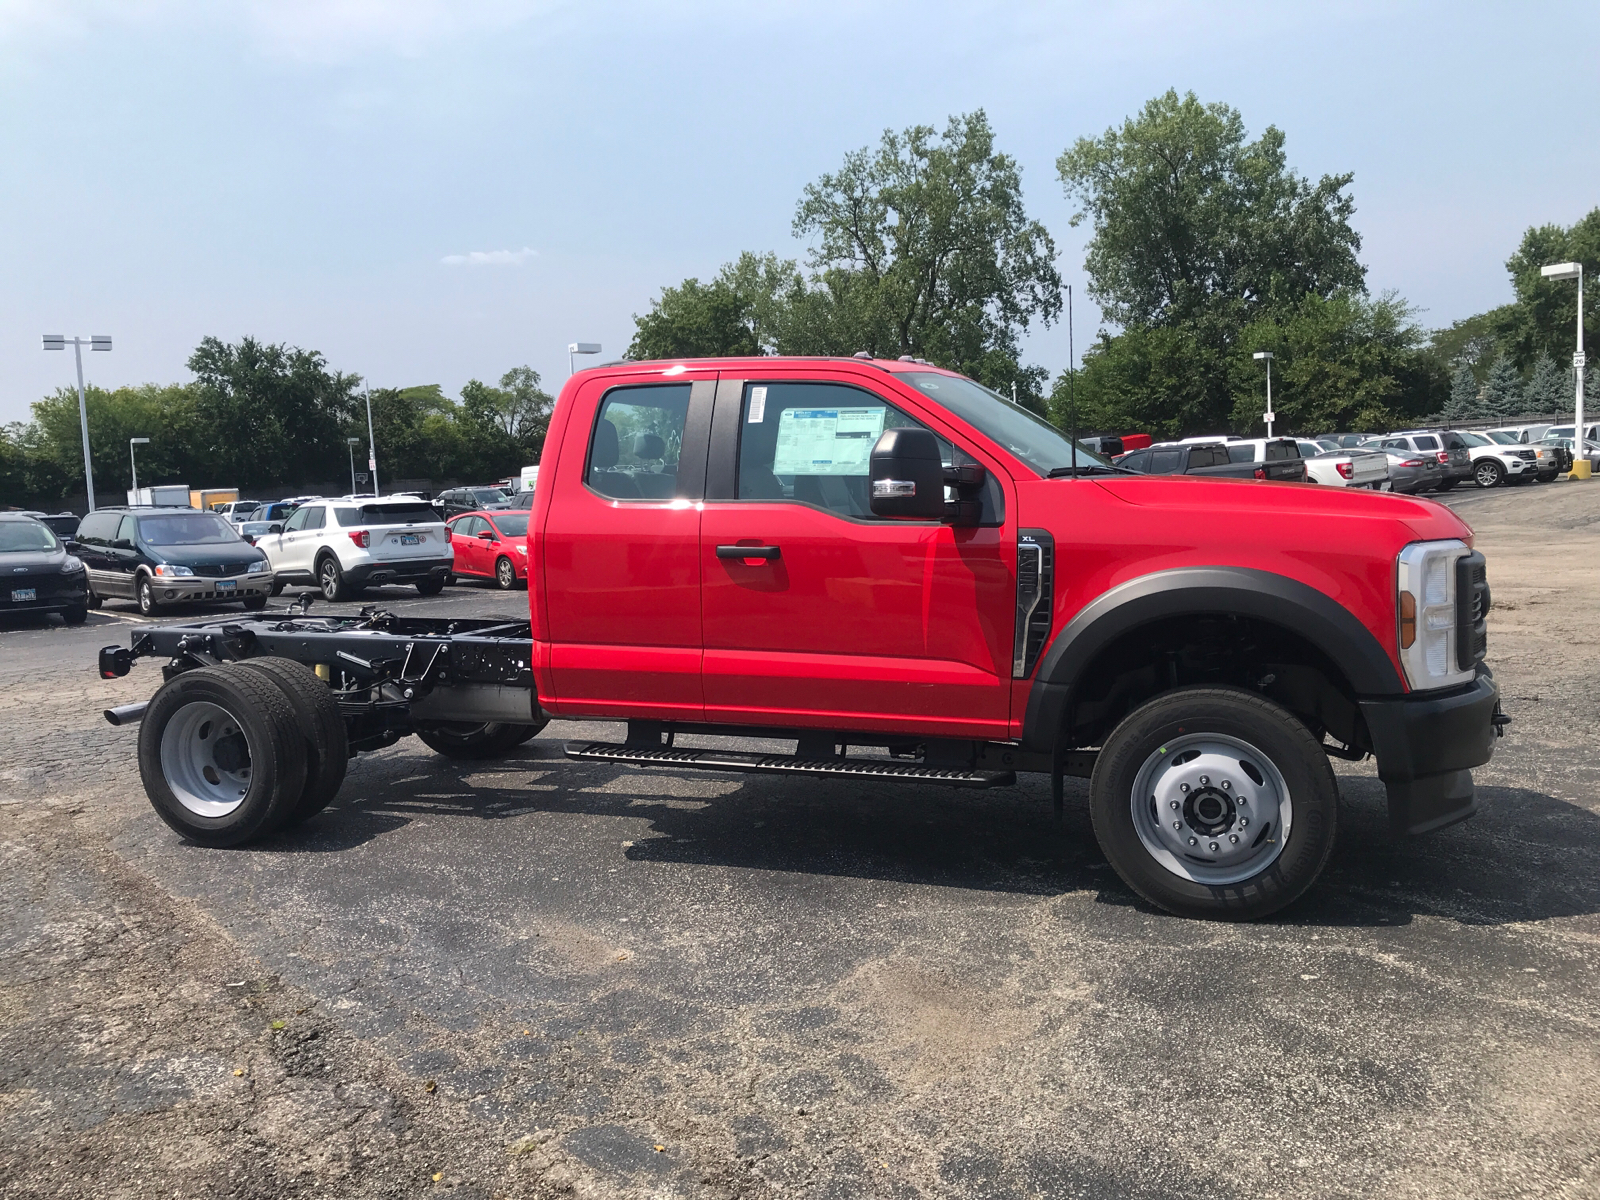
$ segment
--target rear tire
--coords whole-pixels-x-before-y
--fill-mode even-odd
[[[283,592],[285,585],[283,581],[275,580],[271,583],[269,592],[270,596],[275,597],[279,595]]]
[[[268,597],[262,596],[246,598],[243,602],[243,607],[248,611],[262,611],[266,606]]]
[[[1436,487],[1436,491],[1441,492],[1452,490],[1459,480],[1454,478],[1444,479],[1439,481]]]
[[[339,602],[351,599],[356,591],[345,580],[342,570],[336,558],[328,554],[318,565],[317,581],[324,599],[329,602]]]
[[[419,595],[429,597],[439,595],[445,585],[445,580],[441,577],[419,581],[416,585]]]
[[[65,624],[69,626],[83,625],[86,621],[89,611],[89,605],[84,605],[63,610],[62,615]]]
[[[441,723],[417,731],[418,738],[436,752],[455,759],[474,760],[498,758],[536,735],[549,719],[545,717],[536,723],[528,725],[491,722],[475,723],[459,722]]]
[[[1123,881],[1146,900],[1180,916],[1241,920],[1261,918],[1293,902],[1313,885],[1332,852],[1337,830],[1338,789],[1326,755],[1304,725],[1287,710],[1251,692],[1228,687],[1192,687],[1164,693],[1135,710],[1110,735],[1099,754],[1090,785],[1091,812],[1098,842]]]
[[[151,701],[139,730],[139,767],[145,789],[158,815],[175,831],[202,846],[233,847],[273,832],[290,815],[304,790],[306,775],[304,740],[287,697],[274,683],[253,672],[207,667],[184,672],[166,683]]]
[[[273,656],[262,656],[229,664],[229,669],[256,673],[275,684],[291,704],[306,748],[306,780],[299,800],[284,822],[285,827],[296,825],[326,808],[342,786],[350,755],[346,725],[330,689],[309,667],[289,659]]]

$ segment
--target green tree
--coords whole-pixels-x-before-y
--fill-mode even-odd
[[[1255,142],[1247,142],[1241,115],[1225,104],[1203,104],[1193,95],[1170,91],[1148,102],[1139,115],[1095,138],[1081,138],[1057,160],[1058,172],[1068,197],[1081,206],[1071,219],[1074,227],[1089,219],[1094,229],[1085,264],[1092,294],[1108,318],[1125,327],[1199,322],[1222,336],[1276,303],[1297,303],[1306,293],[1326,298],[1340,290],[1363,291],[1365,271],[1356,258],[1361,239],[1349,222],[1355,203],[1345,192],[1352,175],[1325,176],[1314,184],[1287,168],[1283,133],[1270,125]]]
[[[1442,410],[1443,419],[1453,423],[1471,420],[1477,417],[1479,412],[1479,395],[1481,388],[1470,361],[1464,356],[1457,359],[1451,376],[1449,396]]]
[[[1515,364],[1508,356],[1501,356],[1491,365],[1482,389],[1480,402],[1473,416],[1479,419],[1499,420],[1521,415],[1526,404],[1522,377]]]
[[[1160,438],[1173,438],[1203,430],[1216,431],[1229,410],[1220,408],[1206,381],[1226,374],[1221,355],[1186,328],[1139,326],[1114,337],[1102,330],[1096,342],[1086,350],[1075,384],[1080,432],[1148,432]],[[1067,427],[1070,378],[1065,371],[1057,380],[1049,399],[1049,415],[1058,426]]]
[[[1524,390],[1525,408],[1529,414],[1541,413],[1548,414],[1571,404],[1574,392],[1568,377],[1549,354],[1541,354],[1534,363]]]
[[[643,317],[635,315],[636,332],[627,356],[635,360],[775,354],[797,308],[804,303],[805,283],[793,260],[784,260],[771,253],[758,255],[745,251],[736,261],[724,265],[709,285],[691,277],[675,288],[666,288]]]
[[[1530,367],[1544,353],[1561,362],[1570,360],[1575,347],[1577,303],[1577,288],[1573,281],[1543,279],[1539,268],[1554,262],[1578,261],[1583,264],[1586,284],[1600,276],[1600,206],[1568,228],[1553,224],[1527,229],[1517,250],[1506,263],[1516,294],[1516,303],[1498,311],[1499,340],[1520,367]],[[1585,324],[1590,329],[1600,328],[1600,288],[1585,286]]]

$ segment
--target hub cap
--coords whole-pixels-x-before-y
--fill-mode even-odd
[[[251,760],[249,747],[237,721],[224,709],[214,703],[195,701],[181,707],[164,729],[159,752],[164,778],[181,805],[200,817],[219,818],[231,814],[243,801],[251,783]]]
[[[1483,487],[1491,487],[1498,481],[1498,471],[1495,465],[1488,463],[1483,463],[1476,470],[1477,483]]]
[[[1222,734],[1194,734],[1169,741],[1146,760],[1136,776],[1130,800],[1132,821],[1140,840],[1152,857],[1171,873],[1200,884],[1221,886],[1241,882],[1259,873],[1279,857],[1292,826],[1292,802],[1283,776],[1267,757],[1246,742]]]
[[[513,566],[509,560],[501,559],[497,567],[498,584],[504,589],[510,589],[516,580]]]

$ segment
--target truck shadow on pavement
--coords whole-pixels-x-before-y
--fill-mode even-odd
[[[265,852],[338,854],[374,842],[417,819],[466,818],[499,823],[538,813],[637,819],[649,823],[616,853],[630,861],[836,876],[1044,897],[1092,891],[1099,903],[1157,912],[1117,878],[1095,843],[1088,808],[1087,781],[1069,779],[1063,821],[1053,819],[1047,779],[1025,776],[1018,787],[979,792],[888,782],[677,772],[572,762],[547,740],[489,764],[410,756],[371,763],[378,770],[353,772],[340,797],[322,815],[257,845]],[[1478,817],[1424,838],[1402,839],[1389,834],[1383,788],[1374,777],[1342,776],[1341,837],[1333,858],[1313,892],[1270,921],[1291,926],[1398,926],[1426,915],[1477,926],[1586,915],[1600,910],[1600,817],[1567,802],[1527,789],[1480,787]]]

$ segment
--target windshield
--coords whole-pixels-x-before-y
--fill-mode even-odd
[[[487,504],[498,503],[507,498],[507,493],[499,488],[486,487],[482,488],[468,489],[469,494],[479,503]]]
[[[1494,442],[1503,445],[1517,445],[1521,444],[1519,438],[1515,435],[1503,432],[1490,432],[1486,436]]]
[[[924,393],[967,422],[1043,476],[1054,470],[1076,466],[1109,466],[1109,460],[1080,445],[1074,450],[1067,436],[1040,417],[969,379],[924,371],[897,372],[897,378]]]
[[[206,545],[238,543],[241,536],[228,524],[215,514],[205,513],[193,513],[167,516],[144,516],[139,518],[138,525],[140,534],[147,543],[157,546]]]
[[[503,535],[509,537],[521,537],[526,535],[531,514],[521,514],[507,513],[503,515],[496,513],[494,523]]]
[[[58,545],[55,535],[48,527],[36,521],[23,520],[0,522],[0,553],[37,552],[54,550]]]
[[[1456,435],[1469,447],[1480,447],[1494,444],[1484,437],[1474,433],[1463,431]]]

